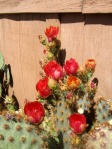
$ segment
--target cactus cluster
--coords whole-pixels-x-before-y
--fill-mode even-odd
[[[83,149],[88,146],[89,149],[89,138],[91,133],[96,129],[96,125],[100,124],[101,128],[104,128],[103,125],[108,122],[108,126],[111,127],[112,123],[112,114],[111,101],[108,101],[104,98],[97,99],[97,102],[94,101],[94,97],[96,93],[98,85],[98,80],[99,79],[95,78],[91,81],[90,81],[94,73],[96,64],[95,60],[91,59],[87,60],[85,64],[81,66],[77,63],[75,59],[71,58],[71,59],[66,61],[66,63],[62,62],[64,56],[62,56],[60,63],[59,59],[61,54],[60,53],[64,51],[60,49],[60,42],[55,41],[59,41],[56,37],[59,30],[57,27],[52,27],[52,26],[48,29],[46,29],[45,33],[48,39],[48,41],[41,36],[41,42],[45,47],[44,52],[46,55],[46,60],[40,62],[41,66],[44,71],[42,74],[42,78],[47,78],[47,82],[46,86],[42,89],[36,88],[38,94],[36,99],[47,105],[51,105],[53,114],[55,118],[55,122],[57,131],[61,133],[61,138],[57,143],[55,142],[52,146],[52,148],[56,148],[57,144],[61,143],[60,149],[66,149],[70,148]],[[86,119],[87,124],[83,126],[83,119],[81,120],[77,121],[74,116],[76,115],[83,115]],[[42,79],[36,84],[44,83]],[[94,148],[94,142],[92,139],[93,143],[90,148]],[[109,138],[111,138],[111,132],[109,132]],[[47,88],[48,93],[43,89]],[[44,92],[47,93],[46,97],[44,96]],[[106,127],[107,130],[110,131],[111,130]],[[73,119],[70,118],[72,114]],[[80,121],[79,125],[76,124]],[[88,141],[84,140],[88,139]]]
[[[18,149],[29,149],[34,148],[39,149],[43,148],[54,149],[90,149],[99,148],[111,149],[112,145],[111,141],[112,137],[111,133],[112,129],[112,104],[111,100],[107,100],[102,97],[95,102],[94,99],[97,90],[98,84],[98,79],[96,78],[92,79],[95,69],[96,63],[94,59],[87,60],[85,64],[81,66],[78,63],[74,58],[65,61],[62,54],[63,50],[60,49],[61,43],[57,38],[59,28],[51,26],[45,32],[47,39],[39,35],[40,41],[45,47],[43,53],[46,54],[46,59],[39,61],[41,66],[44,71],[40,73],[42,77],[36,84],[37,96],[37,101],[31,102],[27,102],[24,108],[24,114],[21,116],[18,114],[5,113],[0,116],[0,144],[5,149],[13,149],[16,145]],[[5,100],[10,106],[14,107],[14,103],[12,99],[5,96]],[[6,73],[9,74],[9,72]]]

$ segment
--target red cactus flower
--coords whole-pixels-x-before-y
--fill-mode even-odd
[[[69,124],[71,128],[75,134],[79,134],[83,133],[87,126],[86,119],[86,118],[83,114],[79,114],[76,113],[72,114],[69,118]]]
[[[32,102],[28,102],[24,107],[24,112],[27,116],[29,121],[32,123],[40,123],[45,115],[45,111],[43,105],[39,102],[36,101]]]
[[[52,91],[50,89],[48,85],[48,79],[49,78],[45,77],[42,79],[38,81],[40,82],[37,82],[36,87],[36,89],[41,97],[46,98],[51,95]]]
[[[45,33],[48,38],[48,40],[49,42],[53,40],[55,38],[56,38],[59,31],[59,27],[50,26],[48,29],[47,27]]]
[[[65,70],[67,75],[75,75],[79,66],[78,65],[78,64],[75,59],[71,58],[70,60],[67,60],[65,66],[64,64],[64,68]]]
[[[94,59],[90,59],[86,61],[88,62],[85,63],[85,67],[90,70],[94,70],[96,65],[96,63]]]
[[[63,77],[63,70],[60,64],[59,64],[54,60],[55,61],[51,61],[45,65],[44,66],[43,68],[45,72],[48,77],[52,77],[53,79],[57,80]]]

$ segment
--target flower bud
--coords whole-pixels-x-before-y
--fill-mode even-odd
[[[67,84],[69,89],[73,90],[78,88],[80,86],[81,82],[82,81],[78,78],[74,76],[69,76],[67,79]]]
[[[88,62],[85,63],[85,67],[90,70],[94,70],[96,65],[96,63],[94,59],[90,59],[86,61]]]
[[[54,89],[57,87],[57,82],[53,79],[49,78],[48,80],[48,84],[49,88],[53,90]]]
[[[54,59],[54,55],[50,52],[47,52],[47,57],[49,60],[53,60]]]
[[[39,36],[40,42],[44,45],[46,45],[46,39],[40,35]]]
[[[81,75],[85,73],[85,67],[84,66],[80,66],[77,72],[80,76]]]

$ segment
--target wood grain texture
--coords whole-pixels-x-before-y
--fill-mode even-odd
[[[62,47],[66,48],[67,54],[65,55],[67,55],[66,59],[68,59],[72,57],[76,59],[79,63],[80,64],[84,64],[87,59],[92,58],[96,60],[97,64],[96,71],[93,77],[97,77],[99,79],[99,83],[98,92],[96,98],[96,100],[99,96],[103,96],[107,98],[112,98],[112,92],[111,94],[112,88],[112,65],[111,67],[112,61],[112,14],[96,14],[92,15],[70,14],[63,14],[61,20],[62,20],[61,25],[61,31]]]
[[[112,0],[84,0],[83,2],[82,13],[112,13]]]
[[[43,50],[44,47],[40,44],[38,37],[40,35],[44,35],[44,31],[47,26],[51,25],[60,26],[59,23],[58,18],[58,14],[42,14],[44,15],[38,14],[28,14],[30,15],[23,14],[19,14],[17,15],[1,15],[0,24],[0,49],[2,52],[5,58],[6,63],[11,65],[12,74],[14,83],[13,88],[9,88],[10,95],[14,92],[21,106],[25,105],[24,104],[24,99],[33,100],[37,99],[36,98],[36,90],[35,86],[37,82],[41,77],[39,74],[41,69],[40,70],[39,60],[43,58],[44,57]]]
[[[82,10],[82,4],[83,0],[0,0],[0,13],[29,13],[33,12],[34,14],[34,12],[39,13],[39,12],[44,13],[46,12],[47,13],[65,12],[81,12]]]
[[[97,64],[96,71],[94,76],[95,76],[99,79],[99,83],[98,92],[97,96],[104,96],[104,97],[112,99],[112,93],[111,95],[112,87],[112,65],[111,67],[112,61],[112,18],[112,14],[104,15],[105,14],[101,14],[97,15],[86,15],[85,19],[84,34],[83,59],[84,61],[89,58],[93,58],[96,59]]]
[[[112,14],[101,14],[85,15],[73,13],[74,14],[26,14],[0,15],[0,48],[5,58],[6,63],[11,65],[12,74],[14,83],[13,88],[10,88],[10,96],[14,92],[21,106],[25,105],[24,104],[24,99],[35,100],[36,96],[36,92],[35,85],[41,77],[39,73],[41,69],[38,63],[40,59],[44,58],[43,49],[44,47],[39,43],[38,35],[44,35],[45,28],[51,25],[59,26],[60,32],[59,38],[61,39],[62,44],[61,48],[66,49],[66,59],[75,58],[80,64],[84,64],[87,59],[92,58],[96,59],[97,64],[96,71],[93,77],[97,77],[99,80],[98,94],[97,94],[96,98],[99,96],[104,96],[107,98],[112,98],[112,93],[111,95],[112,87],[112,39]]]
[[[83,31],[84,25],[84,16],[80,14],[62,14],[61,17],[61,36],[62,48],[66,49],[66,59],[72,58],[71,57],[71,56],[75,58],[76,58],[76,60],[80,62],[81,63],[82,63],[82,59],[83,57],[82,53],[83,45],[83,35],[84,29]]]

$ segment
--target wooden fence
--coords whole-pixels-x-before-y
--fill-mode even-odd
[[[78,64],[83,64],[88,58],[92,58],[96,59],[97,64],[96,71],[93,77],[97,77],[99,80],[99,86],[98,93],[96,97],[101,96],[108,98],[112,98],[112,93],[111,95],[112,87],[112,30],[112,14],[108,14],[112,11],[111,7],[112,5],[112,0],[105,1],[103,0],[55,0],[8,0],[0,0],[0,48],[5,58],[6,63],[11,65],[11,69],[14,83],[12,89],[10,86],[10,96],[14,92],[16,96],[19,101],[22,107],[24,103],[24,99],[35,100],[36,98],[36,92],[35,85],[37,81],[41,78],[39,74],[40,70],[41,70],[38,61],[44,57],[43,50],[44,47],[39,43],[38,35],[44,35],[45,28],[51,25],[59,26],[60,30],[59,38],[61,39],[62,44],[62,48],[66,49],[66,59],[73,57],[80,63]],[[95,14],[88,14],[89,12]],[[71,11],[73,13],[67,13]]]

